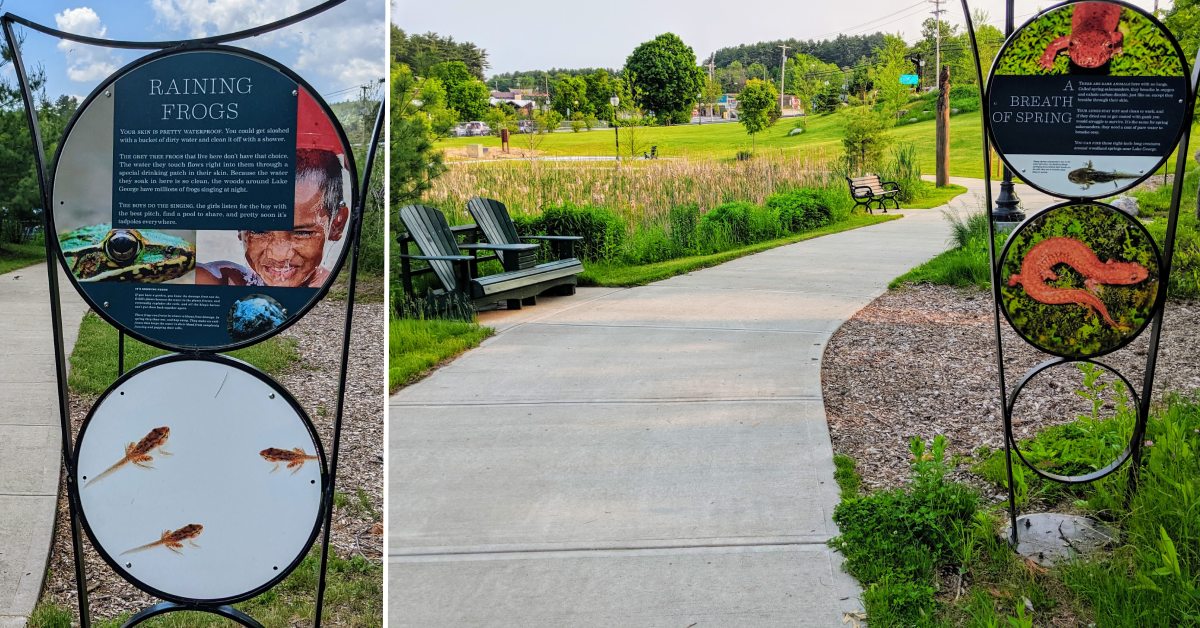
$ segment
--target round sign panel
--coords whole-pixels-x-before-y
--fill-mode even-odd
[[[1137,336],[1152,319],[1160,285],[1160,255],[1155,242],[1139,221],[1112,207],[1098,203],[1068,203],[1052,207],[1028,219],[1013,232],[1005,246],[999,262],[1001,309],[1016,331],[1029,343],[1048,353],[1069,358],[1095,357],[1119,349]]]
[[[1091,360],[1074,360],[1055,358],[1042,363],[1027,372],[1011,393],[1007,409],[1006,434],[1020,460],[1036,474],[1050,480],[1071,484],[1090,482],[1110,474],[1122,466],[1131,455],[1139,405],[1137,393],[1128,379],[1108,366]],[[1082,415],[1096,423],[1104,425],[1108,433],[1104,447],[1107,451],[1097,451],[1093,433],[1070,427]],[[1098,468],[1094,460],[1081,460],[1074,452],[1084,447],[1108,460]],[[1028,446],[1039,434],[1054,433],[1056,437],[1048,444],[1032,449]],[[1086,391],[1088,396],[1080,396],[1079,391]],[[1063,396],[1054,403],[1045,402]]]
[[[292,323],[325,294],[344,260],[355,181],[353,159],[343,132],[330,110],[301,79],[269,60],[249,52],[224,47],[150,55],[117,72],[88,97],[69,126],[56,159],[50,216],[57,238],[52,239],[70,279],[92,308],[113,324],[149,344],[176,350],[225,350],[259,341]]]
[[[1071,2],[1042,12],[1015,32],[1005,43],[992,68],[985,97],[989,133],[1002,158],[1021,179],[1040,190],[1062,197],[1087,199],[1107,197],[1130,188],[1152,174],[1174,149],[1181,135],[1188,94],[1187,64],[1178,43],[1162,24],[1142,10],[1122,2]]]
[[[298,564],[312,544],[319,526],[325,475],[324,454],[310,420],[282,387],[243,363],[223,357],[187,358],[175,355],[149,362],[122,377],[104,394],[83,423],[74,455],[82,521],[95,548],[115,570],[144,591],[177,602],[227,603],[249,598],[279,581]]]

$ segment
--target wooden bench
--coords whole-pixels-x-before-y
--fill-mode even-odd
[[[856,204],[854,208],[865,207],[869,213],[873,213],[872,204],[882,209],[887,214],[886,202],[890,200],[893,204],[895,209],[899,209],[897,197],[901,190],[897,183],[889,181],[882,181],[878,174],[870,174],[859,177],[846,177],[850,189],[850,193]]]
[[[556,235],[532,235],[520,236],[505,205],[497,200],[473,196],[467,203],[467,208],[488,242],[496,244],[521,244],[530,241],[549,244],[554,258],[558,260],[575,259],[574,243],[583,239],[578,236]],[[498,256],[506,270],[517,270],[536,265],[537,255],[536,251],[499,252]],[[574,286],[569,286],[570,292],[560,292],[560,294],[574,294]],[[582,262],[579,268],[582,272]]]
[[[442,289],[431,291],[434,298],[467,298],[476,306],[504,301],[509,309],[520,309],[523,304],[531,304],[536,296],[551,289],[573,293],[582,264],[576,259],[561,260],[520,268],[482,277],[477,276],[479,258],[477,254],[467,255],[463,251],[491,250],[503,256],[513,255],[519,258],[526,252],[538,250],[538,244],[459,243],[456,236],[476,227],[451,229],[440,210],[420,205],[406,205],[398,212],[407,232],[401,239],[402,279],[406,293],[415,296],[411,278],[423,271],[412,271],[411,259],[429,263],[427,271],[435,274],[442,285]],[[407,243],[415,242],[423,255],[409,255]]]

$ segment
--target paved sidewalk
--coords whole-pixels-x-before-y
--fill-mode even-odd
[[[635,289],[581,289],[575,297],[543,300],[537,307],[480,316],[499,333],[466,355],[392,398],[390,410],[389,594],[391,626],[672,626],[842,626],[843,613],[861,610],[859,585],[840,569],[840,557],[825,545],[837,532],[830,515],[838,500],[820,384],[820,358],[830,336],[845,320],[886,290],[888,281],[946,248],[949,229],[939,209],[907,211],[901,220],[794,244]],[[974,208],[975,196],[969,193],[952,204]],[[982,182],[967,181],[974,192]]]
[[[52,537],[61,465],[61,444],[45,263],[0,275],[0,333],[4,347],[0,368],[0,628],[23,627],[40,594]],[[65,346],[73,347],[85,306],[60,273],[63,292]]]

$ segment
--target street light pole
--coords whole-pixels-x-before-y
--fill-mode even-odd
[[[1004,164],[1003,171],[1003,176],[993,212],[993,220],[1000,222],[1020,222],[1026,217],[1019,209],[1021,201],[1016,194],[1012,178],[1012,171]],[[1010,36],[1014,29],[1014,0],[1006,0],[1005,31],[1005,37]]]
[[[610,98],[611,110],[611,123],[614,130],[615,150],[616,161],[619,163],[620,159],[619,138],[619,130],[616,123],[616,118],[617,108],[619,104],[619,97],[615,94]]]

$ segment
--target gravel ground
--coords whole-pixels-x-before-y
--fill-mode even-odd
[[[867,489],[899,486],[909,476],[909,440],[916,435],[928,440],[940,433],[948,437],[948,453],[969,454],[982,446],[1003,447],[1003,426],[999,411],[991,295],[986,291],[915,285],[886,293],[859,312],[835,333],[825,351],[822,369],[822,387],[834,451],[854,457]],[[1164,322],[1153,398],[1160,399],[1164,391],[1191,392],[1200,386],[1200,303],[1169,302]],[[1090,411],[1092,405],[1073,393],[1076,376],[1058,371],[1020,399],[1014,422],[1018,439],[1034,435],[1039,426],[1068,421],[1080,411]],[[1003,320],[1006,377],[1010,392],[1025,372],[1048,357],[1023,342]],[[1131,345],[1098,360],[1123,373],[1140,393],[1150,332],[1149,326]],[[979,479],[960,469],[958,479],[980,486]],[[992,499],[1002,498],[997,488],[988,487]]]
[[[340,455],[335,489],[349,496],[353,506],[334,512],[332,543],[336,555],[343,557],[361,555],[377,563],[382,560],[384,357],[384,307],[383,303],[356,303]],[[332,452],[332,437],[345,301],[326,299],[281,335],[297,339],[301,359],[275,378],[297,397],[316,426],[329,456]],[[136,589],[107,567],[84,536],[91,617],[99,619],[136,611],[159,601]],[[48,576],[42,599],[76,611],[78,602],[65,496],[61,498]],[[96,399],[72,395],[72,419],[76,432]],[[360,490],[369,498],[371,508],[360,507],[357,496]],[[60,497],[65,495],[65,488],[60,486]]]

